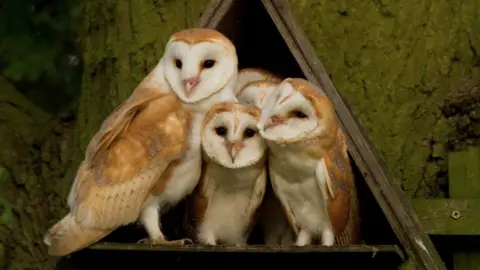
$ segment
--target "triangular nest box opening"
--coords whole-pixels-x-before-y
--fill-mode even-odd
[[[415,253],[414,240],[408,238],[408,229],[419,229],[401,223],[402,217],[386,217],[386,211],[392,211],[384,200],[398,200],[398,194],[392,199],[383,199],[379,205],[379,196],[384,196],[382,191],[372,192],[372,182],[368,183],[361,172],[354,159],[351,158],[357,189],[361,218],[361,237],[365,246],[336,247],[309,251],[300,249],[273,250],[263,247],[253,247],[250,251],[244,250],[242,254],[218,247],[214,249],[196,246],[171,248],[159,247],[141,247],[142,252],[127,253],[118,251],[139,249],[135,242],[146,236],[141,226],[131,225],[119,229],[89,249],[80,251],[61,261],[56,269],[78,269],[89,269],[93,260],[108,260],[112,268],[112,263],[124,266],[130,262],[137,262],[143,266],[180,267],[198,267],[203,264],[212,266],[212,261],[220,268],[232,265],[233,255],[237,256],[235,260],[236,265],[246,267],[267,262],[273,267],[282,265],[293,259],[298,260],[301,255],[305,256],[302,262],[324,260],[335,263],[336,269],[350,269],[359,265],[372,269],[394,269],[404,260],[403,253],[399,248],[404,247],[409,255],[413,254],[416,261],[428,255]],[[236,47],[239,60],[239,69],[253,67],[265,69],[284,77],[299,77],[309,79],[305,74],[306,59],[301,69],[299,58],[295,58],[285,40],[272,18],[272,9],[282,1],[259,0],[252,1],[213,0],[200,21],[200,27],[215,28],[232,40]],[[166,235],[170,238],[180,238],[182,232],[176,226],[180,223],[184,205],[181,204],[162,217]],[[257,225],[250,238],[249,242],[254,245],[263,244],[262,235]],[[122,245],[110,245],[103,242],[129,243]],[[436,250],[429,249],[428,256],[435,256]],[[442,269],[440,260],[437,267],[427,269]],[[404,203],[396,201],[402,207],[407,207]],[[225,256],[213,257],[220,252]],[[432,262],[422,263],[426,266]],[[309,61],[317,61],[316,57]],[[325,86],[323,80],[320,85]],[[160,250],[168,252],[155,252]],[[244,259],[248,255],[249,260]],[[175,252],[174,256],[170,252]]]
[[[306,78],[296,60],[270,17],[261,1],[233,1],[232,7],[220,22],[217,29],[233,41],[236,47],[239,60],[239,70],[252,67],[265,69],[283,77],[295,77]],[[360,204],[362,225],[361,227],[362,235],[365,244],[370,245],[400,245],[400,243],[395,235],[382,211],[365,182],[362,175],[356,166],[354,160],[350,159],[354,168]],[[255,243],[262,244],[257,239],[253,239]]]

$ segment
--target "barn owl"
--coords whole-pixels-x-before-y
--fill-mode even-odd
[[[248,84],[255,81],[270,81],[279,83],[283,80],[282,79],[281,77],[267,70],[259,68],[243,68],[245,69],[241,69],[238,73],[238,76],[235,88],[235,93],[238,97],[238,92]]]
[[[312,240],[320,238],[322,245],[330,246],[334,244],[353,244],[359,242],[359,217],[355,186],[347,150],[346,140],[338,124],[332,102],[315,86],[306,80],[287,78],[282,82],[274,93],[265,102],[258,125],[259,132],[266,140],[269,147],[269,173],[273,189],[280,201],[287,215],[288,220],[296,236],[295,245],[302,246],[312,244]]]
[[[157,65],[137,87],[129,98],[110,115],[106,119],[87,147],[84,160],[79,167],[67,201],[71,212],[49,229],[44,238],[44,242],[49,246],[49,254],[56,256],[63,256],[85,247],[99,240],[119,227],[140,220],[150,237],[142,241],[152,244],[184,244],[188,239],[168,241],[162,232],[159,222],[160,214],[176,204],[193,191],[199,180],[201,171],[200,127],[207,111],[213,104],[224,101],[236,101],[234,90],[237,73],[237,57],[234,45],[224,36],[215,30],[201,29],[188,29],[173,34],[167,43],[164,55]]]
[[[201,139],[205,163],[203,174],[199,184],[188,200],[190,213],[188,219],[193,228],[195,237],[200,243],[210,245],[224,244],[235,245],[246,245],[248,237],[256,219],[258,208],[262,201],[266,185],[266,168],[265,164],[267,146],[263,138],[258,134],[256,126],[260,113],[259,109],[237,103],[228,102],[215,105],[207,115],[203,123]]]
[[[295,237],[287,221],[285,214],[279,201],[272,189],[271,185],[267,185],[263,202],[260,208],[259,219],[259,223],[264,239],[265,244],[271,246],[289,245],[294,243]],[[237,92],[237,98],[242,103],[252,105],[260,109],[261,109],[268,95],[274,92],[280,83],[279,78],[275,81],[262,80],[249,82]],[[260,74],[257,69],[253,69],[252,74]],[[244,69],[239,72],[239,74],[246,70],[248,71],[252,69]],[[250,75],[250,79],[256,77]],[[280,77],[272,77],[276,79]]]

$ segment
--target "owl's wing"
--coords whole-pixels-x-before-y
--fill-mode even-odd
[[[150,101],[159,97],[159,93],[148,88],[137,87],[130,97],[118,106],[116,108],[103,122],[98,132],[93,137],[87,147],[85,154],[85,158],[80,165],[69,195],[67,202],[70,208],[73,207],[76,190],[77,184],[78,186],[79,173],[87,168],[90,164],[94,163],[99,154],[105,152],[104,150],[110,146],[113,140],[117,138],[119,133],[128,126],[128,125],[140,108]]]
[[[345,229],[351,218],[352,208],[357,206],[352,204],[353,200],[352,194],[355,194],[353,178],[350,161],[348,155],[344,134],[338,129],[336,142],[332,148],[328,149],[323,157],[319,162],[316,171],[317,177],[325,199],[328,200],[328,208],[329,216],[331,220],[335,235],[340,235]]]
[[[104,122],[101,129],[94,137],[88,146],[85,159],[79,168],[70,196],[71,206],[71,213],[75,216],[76,222],[85,227],[101,229],[106,229],[123,225],[133,222],[137,219],[143,204],[153,186],[167,166],[173,161],[179,158],[185,151],[187,146],[189,119],[189,115],[175,95],[146,88],[137,88],[130,98],[115,110]]]
[[[339,192],[348,192],[353,175],[351,170],[351,166],[348,154],[346,141],[343,132],[339,129],[337,129],[335,142],[330,149],[327,149],[322,159],[318,162],[316,173],[318,181],[323,183],[327,188],[322,190],[328,190],[328,194],[327,198],[334,200]]]
[[[254,185],[251,195],[247,211],[247,217],[251,221],[246,229],[247,234],[249,234],[253,228],[257,219],[258,215],[260,212],[260,207],[259,207],[263,200],[265,194],[267,181],[266,180],[266,169],[263,169],[257,178]]]

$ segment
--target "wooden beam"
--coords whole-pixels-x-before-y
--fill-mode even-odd
[[[100,242],[91,246],[90,249],[99,250],[124,250],[147,251],[183,252],[205,252],[209,253],[213,252],[228,253],[340,253],[370,253],[374,254],[380,252],[389,252],[396,253],[403,261],[405,258],[404,254],[397,245],[377,245],[373,246],[365,245],[337,246],[329,247],[318,245],[300,247],[294,246],[275,246],[275,247],[263,245],[251,245],[243,247],[229,246],[222,246],[186,245],[182,246],[164,245],[156,245],[152,246],[147,244],[131,244],[107,242]]]
[[[419,220],[408,201],[404,197],[400,186],[395,182],[375,149],[369,141],[347,105],[335,88],[317,56],[313,47],[301,28],[297,25],[284,0],[262,0],[266,8],[293,55],[299,64],[307,79],[313,83],[321,86],[327,96],[331,99],[334,104],[340,124],[347,138],[349,151],[373,194],[386,216],[395,233],[409,254],[419,267],[426,269],[446,269],[444,264],[429,237],[424,233]]]
[[[203,28],[208,28],[212,29],[217,28],[221,21],[224,17],[230,8],[233,3],[233,0],[212,0],[206,8],[199,20],[196,27]]]
[[[465,151],[449,153],[448,159],[449,185],[449,193],[451,198],[480,198],[480,147],[472,147]]]
[[[419,218],[426,233],[436,235],[480,235],[480,199],[414,199],[412,202],[413,207]]]
[[[451,198],[460,198],[467,199],[480,198],[480,148],[471,148],[465,151],[450,153],[448,157],[449,187],[449,193]],[[454,256],[453,260],[454,268],[459,270],[480,269],[480,252],[459,252],[452,255]]]

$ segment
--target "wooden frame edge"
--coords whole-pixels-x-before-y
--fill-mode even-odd
[[[197,23],[197,27],[202,28],[210,28],[212,29],[217,27],[228,11],[233,3],[233,0],[212,0],[208,5],[200,18]]]

